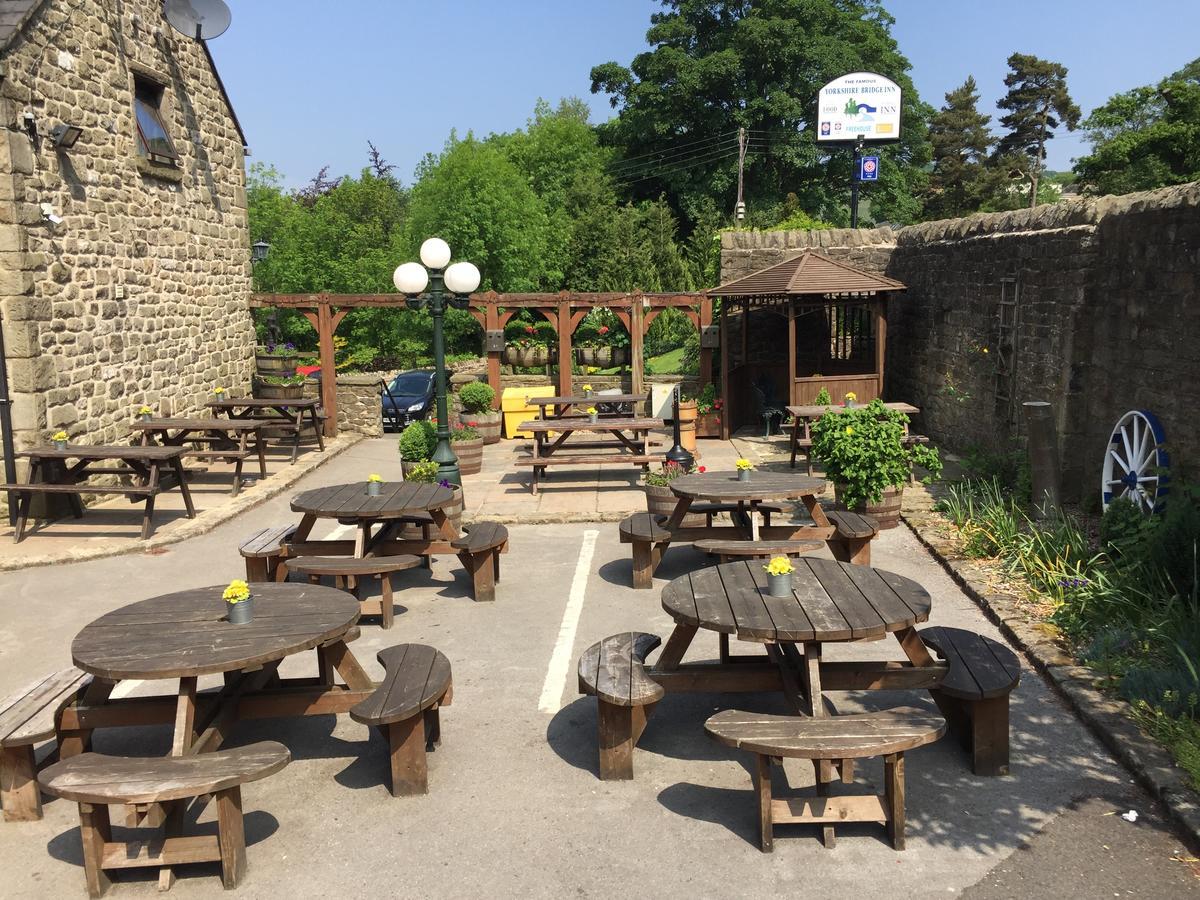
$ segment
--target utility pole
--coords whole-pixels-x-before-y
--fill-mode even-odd
[[[853,151],[851,202],[851,228],[858,228],[858,221],[859,192],[861,171],[860,164],[863,142],[861,138],[856,141]]]
[[[739,127],[738,134],[739,149],[738,162],[737,197],[734,213],[735,220],[740,222],[745,219],[746,210],[743,196],[744,176],[744,164],[747,148],[746,131],[744,127]]]

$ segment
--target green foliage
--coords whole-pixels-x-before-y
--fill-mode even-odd
[[[648,473],[645,477],[644,484],[651,486],[666,486],[681,476],[699,471],[696,467],[686,469],[678,463],[671,461],[663,462],[661,471]]]
[[[710,383],[705,385],[696,399],[697,403],[697,411],[699,415],[707,415],[721,408],[721,402],[718,397],[716,385]]]
[[[417,421],[411,423],[402,431],[398,441],[399,452],[402,460],[406,462],[413,462],[429,460],[436,446],[436,431],[432,423],[427,421]]]
[[[997,168],[1017,170],[1029,181],[1030,207],[1036,204],[1038,184],[1045,166],[1045,147],[1060,124],[1073,131],[1077,126],[1082,112],[1069,96],[1066,80],[1068,71],[1065,66],[1026,54],[1014,53],[1007,59],[1010,70],[1004,81],[1009,92],[996,103],[999,107],[1008,111],[999,121],[1009,131],[999,139],[996,150]]]
[[[306,376],[298,374],[290,376],[260,375],[254,376],[259,382],[274,386],[293,386],[302,385],[307,381]]]
[[[1200,724],[1195,715],[1195,695],[1189,695],[1191,710],[1188,714],[1175,717],[1147,703],[1136,703],[1134,707],[1135,717],[1141,727],[1168,749],[1178,763],[1188,774],[1192,789],[1200,792]]]
[[[871,190],[872,211],[879,219],[910,222],[919,212],[929,154],[926,126],[928,107],[921,103],[908,74],[909,64],[890,33],[893,20],[878,0],[774,0],[768,3],[715,3],[711,0],[669,0],[664,10],[654,13],[647,37],[651,49],[637,55],[628,67],[611,61],[591,69],[592,92],[609,94],[619,116],[600,127],[603,141],[621,150],[625,187],[636,198],[665,196],[689,230],[716,209],[731,210],[737,194],[736,130],[747,127],[753,141],[746,159],[746,201],[751,209],[777,209],[789,191],[797,195],[801,208],[818,218],[843,225],[849,220],[845,187],[850,178],[850,153],[829,154],[815,143],[816,98],[819,88],[834,77],[856,70],[882,72],[905,90],[900,142],[880,147],[881,179]]]
[[[431,460],[419,461],[414,465],[410,466],[405,476],[405,481],[415,483],[428,483],[430,484],[438,482],[439,469],[439,465]]]
[[[490,412],[495,396],[495,391],[486,382],[474,381],[462,386],[458,393],[459,398],[465,411],[472,413]]]
[[[886,488],[905,484],[909,477],[910,464],[921,465],[935,478],[940,474],[942,465],[936,449],[920,444],[905,446],[903,440],[908,417],[899,411],[888,409],[879,399],[863,406],[824,414],[813,426],[813,452],[823,463],[827,477],[841,485],[843,500],[849,509],[866,502],[879,503]]]
[[[450,441],[453,443],[478,440],[480,436],[479,432],[473,427],[466,425],[450,428]]]
[[[822,386],[815,398],[814,405],[823,406],[828,406],[832,404],[832,399],[826,387]]]
[[[1200,72],[1200,57],[1153,86],[1138,87],[1114,96],[1093,111],[1083,123],[1093,152],[1075,161],[1075,171],[1084,189],[1092,193],[1117,194],[1151,189],[1200,180]]]
[[[991,117],[978,112],[979,96],[974,78],[969,76],[964,84],[945,95],[946,103],[933,118],[930,125],[933,163],[924,213],[926,219],[958,217],[978,211],[986,197],[995,191],[995,178],[987,163],[993,140],[988,127]]]

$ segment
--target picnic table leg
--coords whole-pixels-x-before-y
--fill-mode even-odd
[[[320,451],[324,453],[325,447],[323,437],[323,430],[321,427],[315,404],[309,408],[310,415]]]
[[[242,485],[242,471],[246,447],[246,432],[243,431],[239,433],[238,449],[239,453],[236,459],[232,487],[231,496],[238,496]]]
[[[59,759],[66,759],[83,753],[90,747],[92,728],[69,730],[58,730]],[[77,705],[90,706],[104,704],[117,683],[96,677],[76,702]]]
[[[653,669],[665,672],[677,670],[698,629],[698,626],[682,623],[677,623],[660,655]]]
[[[375,683],[371,680],[352,653],[344,640],[339,640],[326,646],[325,651],[325,657],[327,661],[342,678],[349,689],[354,690],[370,690],[376,687]]]
[[[19,543],[23,538],[26,525],[28,520],[32,497],[32,491],[18,492],[17,514],[14,533],[14,543]],[[41,481],[41,462],[39,458],[34,457],[31,461],[29,474],[27,483],[31,485]]]
[[[267,477],[267,472],[265,456],[265,440],[262,427],[259,427],[254,430],[256,449],[259,463],[260,473],[260,477],[264,479]]]
[[[147,486],[150,490],[146,497],[141,534],[141,540],[147,540],[152,532],[152,519],[159,483],[160,468],[156,463],[151,469]]]
[[[807,494],[801,498],[807,510],[815,525],[822,527],[828,528],[832,527],[820,504],[818,497],[814,494]]]
[[[173,470],[179,482],[179,488],[183,498],[188,517],[195,518],[195,511],[181,458],[177,457],[171,461]],[[155,462],[154,466],[157,470],[159,464]]]

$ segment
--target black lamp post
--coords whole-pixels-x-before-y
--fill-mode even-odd
[[[444,315],[448,307],[464,309],[469,305],[469,296],[480,284],[480,272],[470,262],[459,262],[449,265],[452,250],[441,238],[429,238],[420,247],[420,263],[410,262],[399,265],[394,273],[394,284],[406,297],[406,305],[411,309],[428,309],[432,318],[437,418],[437,445],[432,458],[438,465],[439,479],[461,486],[461,476],[457,458],[451,449],[446,384],[444,333]]]
[[[665,456],[666,461],[677,464],[683,468],[685,472],[690,471],[695,461],[694,455],[681,446],[681,429],[679,416],[680,388],[676,385],[673,392],[673,445]]]
[[[276,307],[271,307],[268,312],[267,323],[268,343],[272,345],[280,344],[282,337],[278,322],[277,311]],[[253,243],[251,247],[251,259],[252,267],[265,260],[268,256],[271,244],[264,240],[260,240]]]

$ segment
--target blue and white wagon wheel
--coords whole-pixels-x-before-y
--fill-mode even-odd
[[[1126,498],[1136,503],[1143,513],[1150,514],[1156,510],[1167,493],[1169,458],[1165,445],[1165,432],[1156,417],[1150,411],[1134,410],[1123,415],[1114,428],[1107,447],[1102,476],[1102,499],[1105,510],[1114,499]]]

